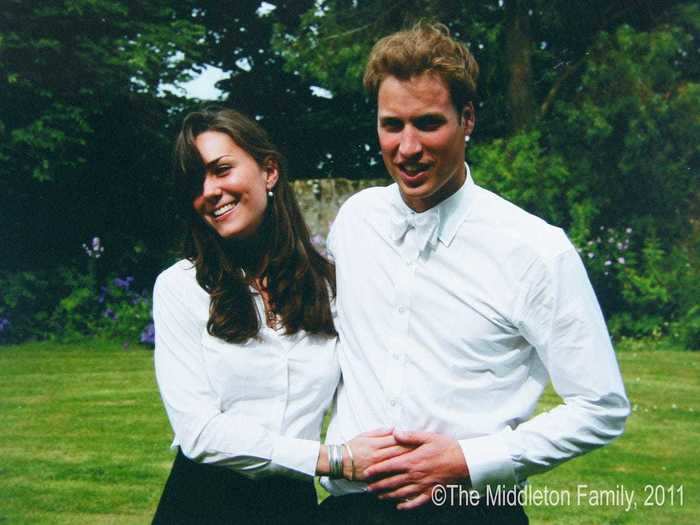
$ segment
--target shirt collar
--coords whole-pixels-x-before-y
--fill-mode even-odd
[[[470,203],[474,194],[474,184],[468,164],[465,162],[466,175],[464,184],[452,195],[429,210],[423,213],[438,213],[439,218],[438,231],[438,238],[445,246],[449,246],[453,240],[459,228],[466,218],[470,208]],[[397,184],[393,184],[390,196],[390,201],[392,212],[402,215],[416,213],[403,201]]]

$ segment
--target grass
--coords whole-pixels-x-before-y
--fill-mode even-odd
[[[41,342],[0,348],[0,524],[149,524],[173,457],[169,447],[170,431],[154,382],[151,352],[138,347],[126,348],[114,343],[92,342],[69,345]],[[625,351],[618,355],[634,410],[624,436],[613,444],[530,480],[532,489],[571,495],[569,504],[528,506],[531,523],[604,524],[696,524],[700,519],[700,476],[695,466],[700,405],[700,353],[664,351]],[[595,505],[586,497],[577,502],[577,486],[586,484],[589,494],[606,490],[634,490],[637,507],[627,512],[618,505]],[[645,507],[645,486],[683,487],[684,505],[680,506],[677,491],[672,505],[667,491],[663,504]],[[543,410],[558,403],[555,395],[549,390],[541,401]]]

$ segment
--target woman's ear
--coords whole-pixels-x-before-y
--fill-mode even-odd
[[[264,171],[266,176],[266,189],[269,191],[273,189],[276,185],[279,179],[279,166],[277,161],[273,159],[268,159],[265,163]]]

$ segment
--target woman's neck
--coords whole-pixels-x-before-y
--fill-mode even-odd
[[[250,281],[259,281],[266,270],[269,258],[267,253],[269,244],[267,239],[258,235],[243,239],[231,239],[224,244],[224,248],[231,261],[232,261],[243,270]]]

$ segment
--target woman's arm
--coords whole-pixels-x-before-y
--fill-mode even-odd
[[[229,467],[251,477],[276,473],[314,475],[320,448],[318,441],[286,437],[271,431],[245,415],[236,411],[235,406],[223,413],[218,397],[212,389],[205,369],[201,341],[208,317],[209,296],[198,285],[184,263],[179,263],[159,276],[154,289],[154,319],[156,330],[155,367],[158,384],[167,414],[182,452],[195,461]]]

